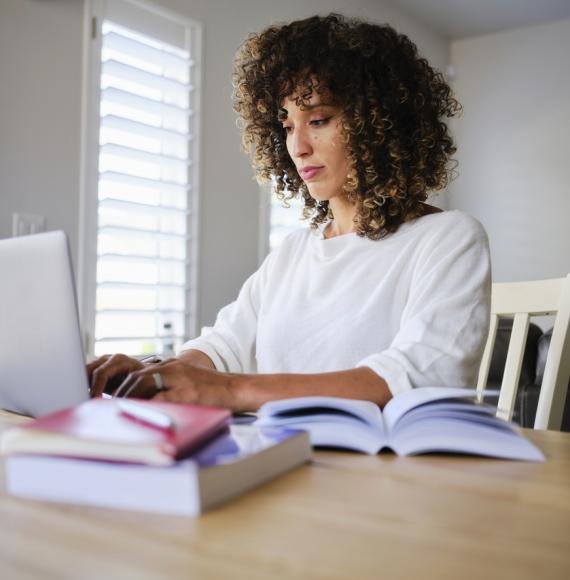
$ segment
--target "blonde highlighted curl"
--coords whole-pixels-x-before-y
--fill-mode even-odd
[[[355,227],[358,235],[372,239],[379,239],[397,230],[401,224],[422,215],[427,193],[444,188],[452,177],[455,147],[444,118],[455,116],[461,109],[444,78],[419,56],[416,46],[406,37],[387,25],[378,25],[331,14],[325,17],[316,16],[284,25],[275,25],[258,34],[251,34],[238,51],[234,65],[234,109],[240,117],[245,151],[249,152],[260,181],[274,180],[277,196],[286,203],[301,194],[305,203],[304,215],[315,227],[331,218],[328,201],[318,201],[311,197],[286,149],[286,135],[278,116],[284,98],[296,94],[303,105],[315,91],[342,109],[341,125],[347,151],[349,171],[344,187],[347,197],[357,205]]]

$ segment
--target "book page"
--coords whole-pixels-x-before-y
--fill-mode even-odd
[[[338,423],[347,422],[352,422],[356,419],[376,430],[383,430],[382,414],[378,406],[372,402],[334,397],[327,397],[311,396],[279,400],[266,403],[260,408],[258,424],[263,424],[266,417],[278,418],[283,421],[288,418],[293,418],[297,419],[303,416],[309,417],[313,422],[323,418],[329,421],[333,415]]]
[[[499,458],[533,461],[545,461],[542,452],[520,434],[516,428],[506,421],[492,417],[483,420],[471,421],[464,418],[444,417],[432,417],[417,422],[413,422],[402,429],[397,424],[391,446],[399,455],[411,455],[435,452],[470,454]]]
[[[476,389],[439,387],[420,387],[400,394],[389,401],[384,408],[383,413],[385,426],[388,432],[392,430],[396,422],[405,414],[412,409],[429,402],[445,399],[462,398],[472,398],[476,396]]]
[[[333,397],[302,397],[269,402],[263,405],[259,410],[256,426],[278,426],[308,430],[312,446],[322,446],[346,448],[372,454],[376,454],[386,442],[382,415],[378,406],[370,402]]]

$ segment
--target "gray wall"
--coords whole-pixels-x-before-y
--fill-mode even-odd
[[[49,229],[63,228],[70,237],[75,262],[78,256],[79,192],[83,2],[79,0],[0,0],[0,238],[10,236],[12,214],[18,210],[47,216]],[[334,11],[390,23],[413,38],[436,67],[444,68],[448,60],[448,43],[438,35],[381,0],[218,0],[156,0],[156,2],[204,24],[204,87],[203,96],[200,267],[198,324],[211,324],[219,307],[233,299],[245,278],[258,266],[259,193],[247,158],[240,150],[240,140],[231,106],[231,66],[235,50],[249,32],[258,30],[276,20],[285,20]]]
[[[83,3],[75,0],[0,0],[0,238],[9,237],[12,231],[12,214],[17,211],[47,216],[48,229],[64,229],[68,234],[76,258],[78,244],[79,180],[82,54],[82,25]]]
[[[454,89],[464,107],[464,116],[453,125],[459,145],[460,176],[450,188],[449,201],[451,207],[462,209],[477,217],[486,228],[490,238],[494,281],[512,281],[565,276],[570,270],[570,165],[568,139],[570,127],[570,19],[554,23],[453,42],[451,46],[451,56],[455,71]]]

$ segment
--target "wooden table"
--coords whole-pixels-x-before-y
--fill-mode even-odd
[[[335,452],[315,452],[314,461],[198,519],[187,519],[44,503],[12,498],[0,493],[0,577],[4,580],[35,579],[137,579],[218,578],[271,579],[275,578],[412,579],[416,578],[459,579],[570,579],[570,434],[527,430],[525,434],[542,448],[549,460],[543,464],[442,456],[399,458],[387,453],[375,457]],[[0,429],[18,420],[0,414]]]

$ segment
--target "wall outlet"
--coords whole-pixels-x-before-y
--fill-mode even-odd
[[[39,233],[47,231],[46,230],[47,221],[45,216],[17,212],[13,214],[13,237]]]

